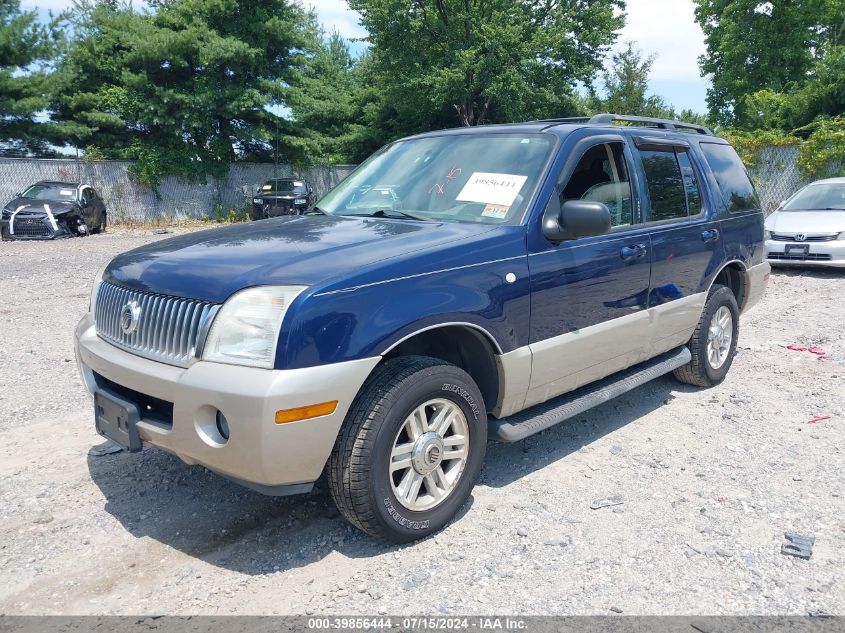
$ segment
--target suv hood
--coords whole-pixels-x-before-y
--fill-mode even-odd
[[[193,233],[168,239],[133,250],[116,257],[107,268],[104,278],[129,288],[220,303],[240,289],[257,285],[314,285],[341,279],[372,264],[439,245],[470,238],[495,229],[496,225],[425,222],[330,216],[296,216],[265,220]]]
[[[78,210],[76,203],[62,200],[36,200],[28,198],[19,197],[6,204],[3,210],[14,213],[16,212],[25,213],[40,213],[45,214],[47,210],[44,205],[49,207],[50,212],[54,215],[60,215],[74,210]]]
[[[845,231],[845,211],[809,211],[777,211],[773,213],[766,219],[765,226],[766,230],[778,233],[836,233]]]

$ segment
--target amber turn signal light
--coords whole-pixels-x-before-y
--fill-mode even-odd
[[[275,415],[275,423],[281,424],[309,419],[332,414],[336,409],[338,402],[337,400],[290,409],[277,411]]]

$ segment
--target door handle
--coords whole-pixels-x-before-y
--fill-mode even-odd
[[[720,236],[720,232],[716,229],[705,230],[701,235],[701,238],[705,243],[710,242],[714,242],[718,240]]]
[[[632,246],[626,246],[621,249],[620,254],[623,261],[629,261],[643,257],[647,251],[645,244],[636,244]]]

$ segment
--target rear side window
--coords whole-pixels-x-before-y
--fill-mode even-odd
[[[640,155],[645,173],[650,204],[650,215],[647,221],[661,221],[684,218],[688,217],[684,180],[679,162],[673,147],[666,148],[640,149]]]
[[[723,201],[729,212],[738,212],[760,208],[760,202],[746,169],[741,160],[733,148],[728,145],[709,143],[701,143],[700,146],[721,190]]]
[[[688,152],[680,150],[677,154],[683,177],[683,181],[687,200],[687,204],[690,216],[695,216],[703,210],[702,199],[700,189],[696,175],[689,156]]]

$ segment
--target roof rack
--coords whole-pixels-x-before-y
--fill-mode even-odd
[[[594,115],[590,117],[574,117],[549,119],[548,122],[567,123],[609,124],[618,121],[643,124],[665,130],[687,129],[694,130],[696,133],[704,135],[712,135],[712,132],[706,127],[691,123],[674,120],[646,117],[604,113]]]

